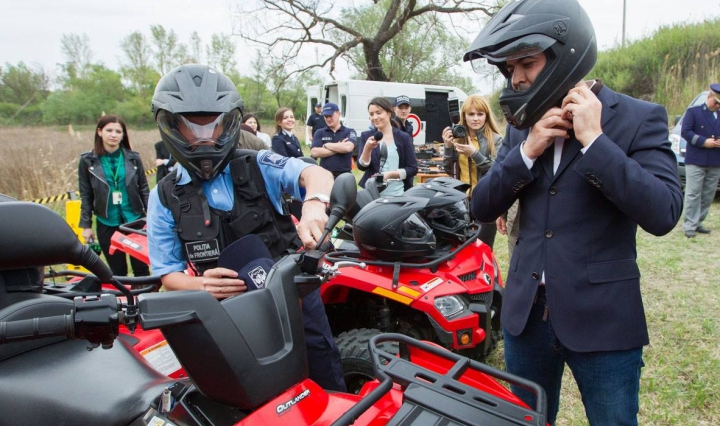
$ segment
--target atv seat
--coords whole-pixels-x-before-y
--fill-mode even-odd
[[[210,293],[203,291],[180,291],[146,294],[138,296],[143,329],[160,328],[185,370],[202,394],[218,402],[245,410],[255,409],[309,376],[300,301],[293,277],[297,271],[293,256],[288,256],[273,268],[267,278],[268,287],[248,292],[219,302]],[[278,275],[287,275],[278,280]]]

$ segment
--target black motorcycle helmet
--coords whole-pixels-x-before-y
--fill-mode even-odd
[[[214,68],[204,65],[191,64],[177,67],[162,77],[157,86],[152,101],[153,112],[163,141],[172,156],[191,173],[204,180],[211,179],[224,169],[232,157],[240,135],[243,102],[235,86],[230,79]]]
[[[360,251],[361,256],[368,258],[392,261],[411,258],[419,258],[427,256],[434,252],[436,245],[436,240],[432,230],[428,225],[417,213],[429,203],[427,199],[403,196],[380,198],[369,203],[358,212],[353,221],[353,234],[354,240]]]
[[[491,64],[497,66],[507,79],[506,87],[499,96],[499,103],[508,122],[518,129],[526,129],[533,125],[552,107],[558,105],[566,94],[591,71],[597,59],[597,48],[594,30],[590,19],[576,0],[518,0],[509,2],[485,26],[465,54],[463,60],[469,62],[483,57]],[[507,61],[534,55],[545,51],[547,63],[530,88],[520,91],[513,90],[512,77],[506,67]]]
[[[404,195],[413,197],[426,198],[429,202],[419,213],[432,229],[438,242],[442,241],[454,244],[466,241],[469,235],[468,233],[471,222],[466,193],[457,190],[451,187],[443,185],[444,181],[439,183],[433,180],[408,189]]]
[[[446,176],[430,179],[426,182],[431,183],[436,185],[440,185],[445,187],[454,189],[461,192],[466,193],[471,187],[471,185],[458,179]]]

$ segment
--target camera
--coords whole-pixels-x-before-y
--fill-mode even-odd
[[[463,125],[459,124],[460,120],[460,111],[459,102],[457,98],[448,98],[448,108],[450,120],[450,126],[453,138],[459,139],[460,138],[465,138],[467,135],[467,129]]]

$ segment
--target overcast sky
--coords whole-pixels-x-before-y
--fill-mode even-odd
[[[52,74],[57,64],[65,61],[59,47],[62,34],[86,34],[89,38],[95,62],[102,62],[109,68],[117,70],[121,55],[120,40],[136,30],[150,37],[150,25],[162,25],[167,30],[173,29],[181,42],[188,43],[190,34],[197,30],[204,44],[208,44],[213,33],[231,34],[232,28],[230,7],[235,0],[2,0],[3,7],[0,25],[0,65],[7,63],[15,65],[20,61],[32,66],[40,65]],[[675,23],[699,22],[708,19],[720,17],[720,0],[625,0],[627,5],[626,22],[626,40],[633,40],[649,35],[660,26]],[[600,51],[620,44],[622,34],[623,0],[579,0],[588,13],[594,25]],[[243,69],[255,54],[236,37],[238,69],[243,74],[250,74]],[[371,0],[354,0],[355,4],[366,4]]]

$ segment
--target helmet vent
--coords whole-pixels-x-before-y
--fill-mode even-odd
[[[196,77],[193,77],[193,81],[196,86],[196,87],[200,87],[202,83],[202,77],[198,76],[194,76]]]
[[[182,97],[176,94],[171,94],[169,95],[177,99],[182,101],[183,100]]]
[[[226,97],[227,96],[226,92],[225,94],[220,94],[217,98],[218,101]]]

